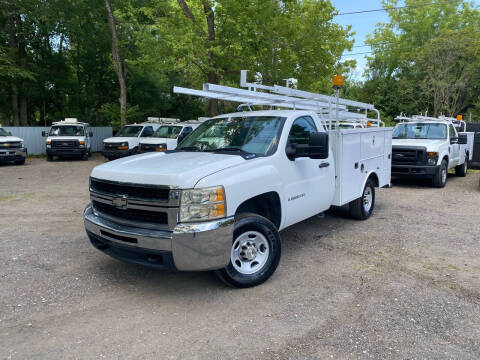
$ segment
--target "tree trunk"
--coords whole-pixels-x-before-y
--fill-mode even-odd
[[[118,80],[120,88],[120,96],[119,100],[120,106],[120,125],[123,127],[126,123],[126,112],[127,94],[127,90],[125,76],[122,61],[120,54],[115,24],[115,20],[113,14],[110,2],[110,0],[104,0],[110,31],[112,44],[112,55],[114,66]]]
[[[15,80],[12,80],[11,91],[11,102],[12,106],[13,124],[15,126],[19,126],[19,121],[18,98],[18,89],[16,83],[15,85]],[[13,51],[18,52],[18,47],[16,39],[16,31],[15,16],[10,14],[9,18],[10,30],[9,39],[10,47]]]
[[[207,22],[208,34],[208,38],[209,46],[213,47],[216,38],[215,27],[215,15],[213,10],[209,4],[207,0],[202,0]],[[213,51],[209,51],[209,65],[210,67],[208,77],[208,81],[213,84],[219,84],[219,78],[216,69],[216,65],[215,56]],[[218,115],[218,99],[210,99],[209,108],[211,117]]]
[[[27,61],[26,44],[25,37],[23,33],[23,25],[21,17],[18,15],[16,16],[18,35],[18,45],[19,63],[19,67],[23,70],[25,70],[27,65]],[[26,93],[25,92],[27,85],[24,79],[21,84],[19,96],[20,108],[20,126],[28,126],[27,101]]]

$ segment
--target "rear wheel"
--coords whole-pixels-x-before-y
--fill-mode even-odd
[[[375,186],[372,180],[368,179],[366,183],[361,197],[357,199],[350,202],[349,207],[350,213],[352,217],[358,220],[365,220],[369,218],[372,214],[375,203]]]
[[[51,155],[47,155],[47,161],[52,161],[53,160],[53,156]]]
[[[254,214],[241,214],[236,218],[230,257],[230,262],[228,266],[216,272],[220,279],[230,286],[240,288],[246,288],[258,285],[266,281],[274,272],[278,266],[281,254],[281,248],[280,237],[274,224],[264,217]]]
[[[467,175],[468,167],[468,155],[467,153],[464,163],[460,165],[455,167],[455,172],[456,176],[460,177],[464,177]]]
[[[446,185],[448,169],[448,165],[446,160],[444,159],[441,164],[438,173],[434,176],[433,181],[433,186],[435,187],[442,188]]]

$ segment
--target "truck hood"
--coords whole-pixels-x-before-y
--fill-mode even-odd
[[[0,136],[0,143],[11,142],[16,142],[23,141],[23,140],[17,137],[13,136]]]
[[[129,142],[130,139],[130,141],[133,139],[138,139],[135,137],[111,137],[103,140],[104,143],[114,143]]]
[[[149,185],[165,185],[183,189],[193,188],[199,180],[207,176],[222,170],[239,165],[247,161],[240,156],[234,155],[218,154],[202,152],[176,152],[174,153],[147,153],[120,159],[109,162],[96,167],[92,171],[91,176],[95,178],[119,182],[133,183]],[[221,184],[221,178],[218,183]]]
[[[432,150],[437,149],[442,145],[446,143],[448,141],[445,139],[436,140],[428,139],[392,139],[392,146],[422,146],[427,148],[427,150]]]

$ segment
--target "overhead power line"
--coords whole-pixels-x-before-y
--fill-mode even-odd
[[[446,1],[444,2],[432,2],[428,3],[411,5],[407,5],[395,7],[388,7],[384,8],[367,10],[363,10],[351,12],[340,13],[335,15],[335,16],[339,16],[357,14],[368,13],[385,11],[392,10],[410,8],[416,8],[428,6],[432,5],[436,5],[444,3],[448,3],[452,1]]]

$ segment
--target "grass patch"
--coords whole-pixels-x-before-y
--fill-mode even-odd
[[[8,201],[13,199],[17,196],[15,195],[4,195],[0,196],[0,202],[4,201]]]

